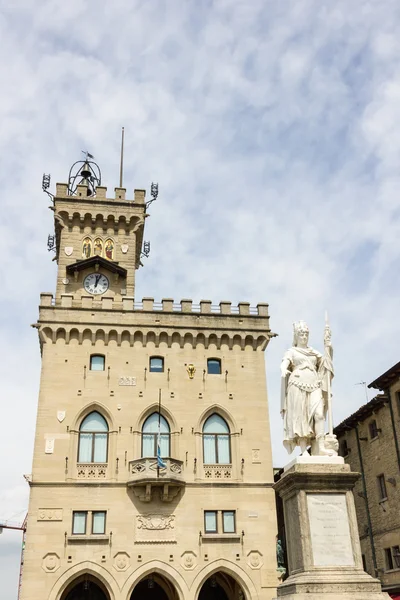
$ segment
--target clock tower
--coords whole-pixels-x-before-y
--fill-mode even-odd
[[[37,324],[42,363],[26,540],[20,600],[250,600],[272,600],[276,592],[276,519],[265,373],[264,352],[272,336],[267,304],[221,302],[163,299],[157,304],[153,298],[135,299],[135,276],[143,251],[143,232],[149,204],[144,190],[136,189],[130,200],[121,186],[111,196],[100,183],[95,164],[87,158],[76,178],[70,175],[68,183],[57,184],[53,204],[55,232],[52,239],[58,267],[55,293],[41,293]],[[152,198],[158,190],[152,185]]]

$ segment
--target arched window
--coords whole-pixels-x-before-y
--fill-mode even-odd
[[[99,371],[104,371],[105,365],[105,359],[104,355],[100,355],[94,354],[90,356],[90,370]]]
[[[102,415],[96,411],[91,413],[82,421],[79,432],[78,463],[107,463],[108,437],[108,426],[106,421]]]
[[[164,371],[164,357],[154,356],[150,357],[149,368],[150,372],[157,372],[159,373]]]
[[[230,439],[230,430],[225,420],[214,412],[205,422],[203,428],[203,452],[204,464],[231,464]]]
[[[207,373],[210,374],[221,374],[221,361],[215,358],[211,358],[207,360]]]
[[[157,456],[158,437],[158,433],[160,430],[160,443],[161,457],[170,457],[170,428],[168,423],[165,418],[157,413],[153,413],[145,421],[142,428],[142,457],[152,457]]]

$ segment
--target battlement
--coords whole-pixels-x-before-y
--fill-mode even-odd
[[[117,301],[112,297],[105,296],[99,299],[89,295],[83,296],[79,299],[75,299],[73,294],[61,294],[60,300],[57,303],[52,293],[42,293],[40,296],[40,307],[59,306],[65,308],[90,309],[99,309],[148,312],[186,313],[210,315],[225,315],[263,317],[269,317],[268,308],[268,303],[258,303],[255,307],[251,307],[249,302],[240,302],[234,307],[230,301],[222,301],[217,304],[213,304],[211,300],[202,300],[197,304],[190,299],[183,299],[177,303],[171,298],[162,299],[161,302],[155,302],[153,298],[147,297],[138,302],[131,297],[122,297],[122,301]]]
[[[118,187],[114,188],[114,198],[107,197],[107,187],[103,186],[96,186],[96,196],[87,196],[87,185],[77,185],[77,191],[76,195],[71,195],[68,190],[68,183],[56,183],[56,199],[65,199],[72,200],[77,199],[81,200],[82,199],[89,201],[113,203],[114,202],[131,202],[140,205],[144,205],[145,201],[146,191],[142,189],[134,189],[134,200],[126,200],[126,188],[122,188]]]

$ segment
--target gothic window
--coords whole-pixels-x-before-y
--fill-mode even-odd
[[[101,239],[100,238],[96,238],[94,242],[93,249],[93,254],[101,257],[103,248],[103,243]]]
[[[221,361],[215,358],[211,358],[207,360],[207,373],[210,374],[221,374]]]
[[[105,359],[104,355],[97,355],[94,354],[90,356],[90,370],[97,371],[104,371],[105,367]]]
[[[206,421],[203,427],[203,456],[204,464],[231,464],[230,439],[230,430],[225,420],[214,412]]]
[[[82,258],[84,259],[89,258],[92,254],[92,243],[91,238],[87,237],[83,239],[82,248]]]
[[[79,432],[78,463],[106,463],[108,450],[108,426],[106,421],[100,413],[95,411],[91,413],[82,421]]]
[[[162,357],[152,356],[154,357],[150,357],[149,368],[150,372],[157,372],[159,373],[164,371],[164,358]]]
[[[104,253],[105,257],[106,258],[110,260],[114,260],[114,244],[113,240],[109,239],[107,239],[105,243],[104,249]]]
[[[157,456],[158,436],[159,438],[161,458],[170,457],[170,428],[168,423],[164,417],[158,413],[153,413],[145,421],[142,428],[142,457],[153,457]]]

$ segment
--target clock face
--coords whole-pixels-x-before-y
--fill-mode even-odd
[[[94,295],[103,294],[108,290],[109,286],[109,280],[105,275],[97,273],[91,273],[85,277],[84,282],[84,287],[85,291],[89,293]]]

